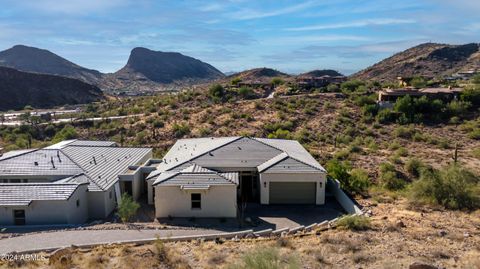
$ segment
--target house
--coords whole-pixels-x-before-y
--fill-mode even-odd
[[[247,203],[274,204],[309,204],[320,205],[325,203],[325,196],[326,171],[296,140],[270,139],[246,137],[226,137],[214,138],[203,138],[182,139],[177,141],[147,178],[148,186],[148,202],[155,205],[156,218],[171,217],[236,217],[239,207]]]
[[[296,78],[296,81],[299,87],[306,89],[317,88],[319,88],[327,86],[332,83],[339,84],[344,82],[348,79],[344,76],[333,76],[325,75],[323,76],[300,76]]]
[[[446,101],[450,101],[458,98],[458,95],[464,90],[461,88],[444,87],[432,88],[423,88],[403,87],[405,88],[391,89],[384,89],[378,92],[378,102],[389,102],[393,103],[399,98],[407,95],[418,98],[424,96],[431,99],[441,99]]]
[[[136,148],[118,147],[115,142],[107,141],[94,141],[68,140],[40,149],[21,150],[8,152],[0,156],[0,224],[5,225],[40,224],[76,224],[95,219],[102,219],[110,215],[115,208],[122,193],[128,193],[137,199],[146,191],[145,176],[155,169],[152,165],[152,148]]]

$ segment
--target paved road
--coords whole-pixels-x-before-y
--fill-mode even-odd
[[[113,243],[118,241],[133,240],[137,240],[153,238],[157,236],[162,237],[178,236],[201,235],[223,233],[216,230],[79,230],[77,231],[68,231],[48,232],[31,234],[10,238],[0,240],[0,254],[3,254],[15,251],[25,251],[43,248],[50,248],[84,244],[105,243]]]

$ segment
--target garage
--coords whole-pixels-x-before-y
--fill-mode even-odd
[[[316,182],[270,182],[269,197],[270,201],[268,202],[271,204],[316,204]]]

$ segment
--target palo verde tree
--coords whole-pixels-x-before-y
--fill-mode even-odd
[[[128,222],[136,213],[140,206],[138,203],[134,201],[132,197],[126,193],[124,193],[121,198],[120,202],[118,204],[118,215],[122,221],[123,222]]]

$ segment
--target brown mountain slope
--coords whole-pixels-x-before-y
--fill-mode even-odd
[[[288,78],[291,76],[274,69],[268,68],[262,67],[264,68],[258,68],[247,70],[237,73],[231,75],[227,78],[233,79],[234,78],[238,78],[242,80],[243,81],[261,81],[270,82],[272,78],[277,77],[284,78]]]
[[[121,69],[113,74],[108,74],[102,84],[103,88],[129,89],[133,90],[151,87],[156,88],[160,88],[165,87],[170,84],[185,84],[209,81],[224,77],[224,74],[211,65],[194,58],[174,52],[167,52],[155,51],[139,47],[133,49],[126,65]]]
[[[102,75],[99,71],[88,69],[77,65],[47,50],[21,45],[17,45],[9,49],[0,52],[0,66],[13,68],[21,71],[46,74],[55,75],[78,79],[91,84],[96,84],[101,79]]]
[[[398,76],[405,77],[419,76],[434,77],[441,77],[450,75],[461,70],[480,68],[480,57],[479,44],[473,43],[462,45],[451,45],[431,43],[425,43],[406,50],[381,61],[374,65],[356,73],[351,76],[352,78],[368,80],[389,81],[395,80]]]
[[[22,72],[14,69],[4,67],[0,67],[0,95],[6,98],[0,98],[0,111],[4,111],[12,109],[21,109],[28,105],[38,108],[46,108],[61,105],[87,103],[102,99],[103,95],[100,89],[95,86],[85,83],[80,80],[51,75]]]
[[[319,77],[328,75],[329,76],[342,76],[344,75],[335,70],[328,69],[324,69],[322,70],[314,70],[304,73],[303,73],[298,76],[306,76]]]

